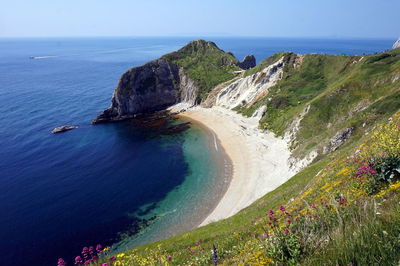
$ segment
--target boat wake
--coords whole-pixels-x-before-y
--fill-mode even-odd
[[[59,56],[57,56],[31,56],[28,58],[33,59],[42,59],[55,58]]]

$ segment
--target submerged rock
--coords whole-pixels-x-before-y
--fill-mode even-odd
[[[54,134],[59,133],[71,130],[79,127],[75,126],[69,125],[63,125],[65,126],[61,126],[54,128],[51,132]]]

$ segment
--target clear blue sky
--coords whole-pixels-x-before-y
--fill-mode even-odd
[[[30,36],[41,37],[70,36],[254,36],[277,37],[315,37],[396,38],[400,36],[400,0],[7,0],[0,0],[0,37],[26,37]]]

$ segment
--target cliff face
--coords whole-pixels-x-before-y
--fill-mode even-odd
[[[240,79],[234,82],[221,90],[216,99],[216,105],[224,107],[230,109],[232,109],[240,105],[250,105],[256,100],[260,97],[265,96],[268,92],[268,88],[272,87],[282,78],[284,62],[283,64],[283,58],[282,58],[277,62],[267,67],[261,71],[254,74],[250,76]]]
[[[395,49],[400,48],[400,37],[394,44],[392,48],[393,49]]]
[[[96,118],[93,123],[125,119],[130,117],[136,114],[160,110],[177,102],[179,98],[180,87],[180,79],[179,70],[177,66],[159,58],[142,66],[131,69],[122,75],[113,95],[111,106]]]

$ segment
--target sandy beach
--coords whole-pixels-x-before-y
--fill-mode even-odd
[[[201,224],[201,226],[213,222],[232,216],[258,199],[267,193],[273,190],[290,178],[295,172],[290,169],[288,161],[290,156],[290,152],[285,141],[280,138],[275,137],[272,133],[261,132],[257,127],[258,119],[254,118],[246,118],[232,111],[219,107],[208,108],[194,107],[178,115],[199,122],[211,130],[219,141],[225,152],[231,160],[233,167],[233,172],[230,184],[226,192],[214,210]]]

